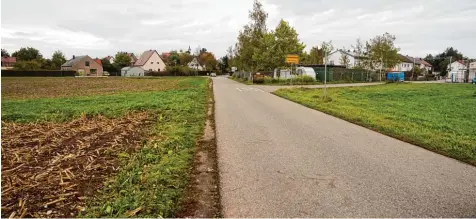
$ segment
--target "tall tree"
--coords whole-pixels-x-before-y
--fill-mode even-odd
[[[224,56],[219,60],[221,60],[220,63],[220,68],[222,72],[225,72],[229,70],[229,60],[228,56],[224,55],[226,56]]]
[[[396,39],[394,35],[390,35],[389,33],[384,33],[386,34],[376,36],[369,41],[366,46],[368,57],[371,61],[370,65],[372,69],[377,69],[384,70],[392,68],[401,61],[399,57],[398,54],[399,49],[395,47],[394,43],[395,39]]]
[[[185,52],[186,53],[180,53],[179,56],[179,61],[180,65],[186,66],[184,65],[186,65],[193,60],[193,56],[189,53]]]
[[[348,68],[350,64],[350,60],[349,56],[345,53],[341,53],[340,62],[343,65],[347,67],[345,68]],[[344,50],[345,52],[345,49]]]
[[[120,69],[127,66],[130,66],[131,60],[130,56],[127,55],[127,52],[117,52],[114,58],[114,64],[116,67],[116,68]]]
[[[436,72],[440,72],[440,75],[444,76],[447,75],[448,70],[448,66],[450,63],[450,57],[452,62],[457,60],[461,60],[465,58],[464,57],[462,53],[452,47],[447,47],[444,52],[441,53],[434,56],[430,54],[427,55],[424,59],[424,60],[428,62],[433,66],[433,70]]]
[[[201,54],[200,54],[199,58],[202,62],[208,72],[209,71],[214,70],[217,64],[217,62],[215,56],[210,52],[205,52]]]
[[[275,40],[274,45],[272,45],[271,51],[273,51],[272,57],[276,59],[272,61],[273,65],[270,67],[274,68],[284,66],[285,66],[285,59],[286,55],[291,54],[301,55],[302,52],[305,47],[305,45],[299,41],[297,32],[294,28],[290,26],[288,22],[281,20],[274,32],[274,36]],[[269,48],[264,48],[267,49]]]
[[[62,64],[64,64],[66,61],[66,59],[64,55],[61,51],[58,50],[53,53],[51,61],[52,62],[51,67],[54,69],[60,69]]]
[[[10,55],[7,50],[2,48],[1,51],[1,57],[10,57]]]
[[[229,46],[226,52],[227,52],[228,64],[231,67],[235,66],[234,65],[234,59],[233,46]]]
[[[109,59],[105,58],[103,58],[102,60],[101,58],[102,67],[103,65],[103,70],[109,72],[109,73],[118,72],[118,69],[112,64],[111,64]]]
[[[21,48],[20,50],[16,51],[13,53],[12,54],[13,57],[16,57],[17,61],[25,61],[38,60],[43,59],[43,57],[41,53],[37,49],[30,47],[26,47],[28,48]]]
[[[263,6],[258,0],[255,0],[253,4],[253,9],[249,12],[249,16],[250,22],[242,28],[238,36],[238,42],[235,46],[236,52],[235,57],[240,69],[255,71],[259,67],[257,61],[261,59],[258,54],[262,53],[265,47],[263,38],[267,32],[266,23],[267,18],[268,14],[264,11]]]
[[[264,70],[269,71],[276,67],[277,64],[275,62],[277,59],[274,52],[276,44],[275,36],[273,32],[269,32],[271,33],[265,33],[261,39],[261,42],[259,43],[259,47],[254,47],[253,50],[253,55],[252,59],[254,62],[254,70],[259,70],[257,71]]]
[[[353,51],[356,57],[357,57],[356,62],[354,68],[361,69],[369,69],[368,62],[369,64],[369,60],[367,56],[367,52],[364,43],[362,43],[361,39],[357,39],[355,45],[352,45]]]
[[[323,64],[323,51],[317,46],[315,46],[311,48],[309,52],[308,64]]]

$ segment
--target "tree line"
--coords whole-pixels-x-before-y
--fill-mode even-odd
[[[268,15],[265,11],[260,1],[254,0],[253,7],[249,12],[249,21],[238,34],[237,41],[234,46],[230,46],[227,50],[227,58],[230,66],[235,66],[239,69],[247,71],[259,71],[261,70],[270,71],[276,68],[286,67],[285,59],[288,54],[295,54],[299,56],[301,64],[324,64],[324,55],[331,53],[335,49],[331,41],[323,42],[319,45],[313,46],[308,52],[304,50],[306,45],[299,40],[297,31],[286,21],[282,18],[274,30],[268,30],[266,24]],[[388,33],[377,36],[363,43],[358,39],[352,51],[360,60],[355,67],[366,69],[383,69],[390,68],[396,65],[399,61],[398,53],[399,49],[395,47],[394,42],[396,37]],[[341,58],[342,63],[349,63],[349,57],[344,54]],[[347,50],[343,47],[342,50]]]
[[[297,54],[300,58],[300,64],[324,64],[324,56],[337,49],[332,45],[332,41],[325,41],[318,45],[312,46],[309,51],[305,51],[306,45],[299,40],[297,31],[286,21],[282,19],[274,30],[268,30],[266,23],[268,15],[259,0],[254,0],[253,7],[249,12],[249,22],[239,31],[236,43],[228,48],[226,52],[226,57],[221,58],[227,62],[227,68],[235,65],[239,70],[250,71],[271,71],[276,68],[285,68],[288,66],[285,62],[286,55],[291,54]],[[385,33],[364,41],[357,39],[355,44],[348,49],[340,48],[347,53],[342,53],[340,60],[345,66],[359,69],[363,69],[376,71],[381,70],[385,71],[393,68],[402,61],[398,53],[400,49],[395,46],[396,37],[389,33]],[[455,60],[463,59],[463,55],[453,48],[448,48],[446,51],[435,56],[429,55],[424,59],[434,66],[435,70],[444,72],[449,61],[450,55]],[[350,58],[348,54],[357,57],[355,65],[350,66]],[[416,65],[414,71],[421,72]]]
[[[51,59],[45,58],[43,56],[38,49],[31,47],[24,48],[21,48],[10,55],[7,50],[1,48],[1,57],[16,57],[16,62],[13,68],[16,70],[60,70],[62,65],[67,61],[63,53],[59,50],[54,52]],[[163,57],[163,60],[169,68],[176,67],[187,68],[187,64],[195,58],[196,58],[200,65],[204,66],[206,70],[214,70],[217,65],[217,61],[213,53],[207,51],[207,49],[198,47],[195,53],[192,55],[190,50],[183,52],[181,49],[178,53],[176,49],[169,52],[169,56]],[[119,72],[124,67],[131,65],[131,57],[128,52],[120,51],[115,54],[113,63],[106,57],[101,59],[101,63],[104,71],[113,72]]]
[[[56,70],[60,69],[61,65],[65,63],[66,59],[63,53],[58,50],[53,53],[51,59],[45,59],[41,53],[37,49],[31,47],[21,48],[19,50],[12,53],[11,57],[16,57],[16,62],[13,69],[24,70],[41,70],[39,69],[48,70]],[[5,49],[1,49],[1,57],[10,57],[10,55]]]

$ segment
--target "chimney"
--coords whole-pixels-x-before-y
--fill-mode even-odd
[[[75,59],[75,55],[73,55],[72,59]]]

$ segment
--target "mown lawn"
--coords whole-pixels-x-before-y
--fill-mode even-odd
[[[209,79],[197,77],[146,79],[106,78],[14,78],[2,79],[2,122],[18,125],[33,123],[63,123],[82,118],[94,118],[104,116],[111,119],[120,118],[135,112],[148,112],[153,120],[152,125],[143,124],[147,134],[138,150],[131,152],[118,151],[114,154],[121,164],[114,168],[118,170],[98,189],[85,199],[85,209],[78,208],[77,215],[59,215],[63,217],[79,216],[92,217],[173,217],[180,206],[180,199],[188,182],[190,169],[197,140],[202,135],[206,116],[208,99],[211,94],[209,87]],[[98,134],[92,133],[86,140]],[[28,212],[30,216],[34,216],[33,212]]]
[[[323,94],[323,89],[307,89],[301,88],[276,90],[275,94],[311,108],[316,109],[391,136],[423,147],[441,154],[446,155],[476,166],[476,86],[468,84],[389,84],[365,87],[328,88],[328,95],[332,101],[324,101]]]

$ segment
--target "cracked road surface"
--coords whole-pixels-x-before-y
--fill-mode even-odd
[[[244,85],[223,77],[213,78],[215,99],[217,138],[223,212],[225,217],[476,217],[476,167],[471,166],[336,118],[283,99],[250,86]]]

